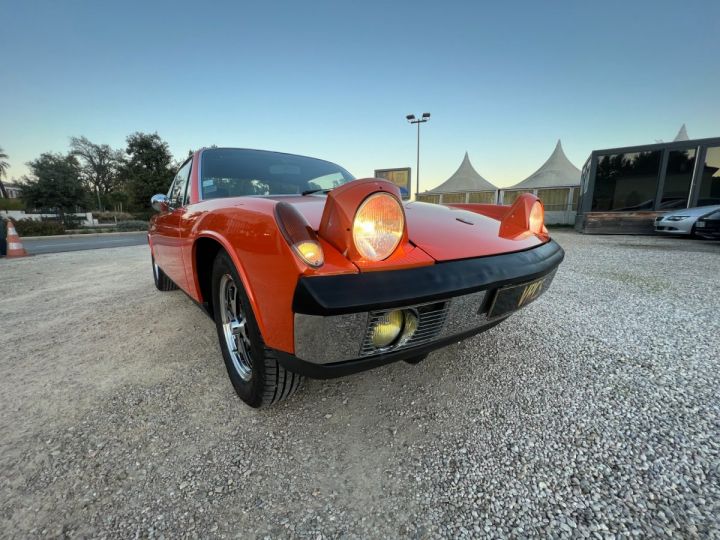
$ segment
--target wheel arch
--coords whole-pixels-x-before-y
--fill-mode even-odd
[[[261,333],[266,334],[262,320],[259,314],[256,298],[252,289],[245,270],[236,252],[226,238],[212,231],[207,231],[198,235],[193,245],[192,255],[193,271],[196,286],[201,303],[206,305],[209,313],[213,317],[212,278],[212,270],[215,259],[220,251],[224,251],[230,258],[237,271],[252,308]]]

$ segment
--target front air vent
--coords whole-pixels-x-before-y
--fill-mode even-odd
[[[417,319],[417,327],[410,337],[402,340],[402,332],[394,342],[384,347],[377,347],[373,342],[373,334],[376,327],[389,313],[396,310],[387,310],[372,312],[369,317],[367,329],[361,346],[360,355],[365,356],[410,348],[426,344],[430,342],[440,334],[446,321],[450,304],[448,301],[403,307],[397,310],[415,315]],[[411,316],[406,315],[403,324],[407,325]]]

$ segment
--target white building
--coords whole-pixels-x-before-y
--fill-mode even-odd
[[[0,198],[7,196],[7,198],[14,199],[20,198],[22,195],[22,186],[16,183],[6,183],[8,182],[2,184],[2,186],[6,195],[2,194],[3,189],[0,189]]]
[[[500,189],[499,199],[500,203],[506,205],[511,205],[521,193],[533,193],[543,202],[545,209],[545,219],[548,224],[569,224],[574,223],[579,198],[580,170],[569,161],[562,148],[561,142],[559,139],[553,152],[543,165],[532,174],[522,181],[508,188]]]
[[[690,139],[687,132],[686,125],[683,123],[676,136],[673,141],[674,142],[686,141],[690,140]]]
[[[435,203],[460,203],[464,202],[496,204],[498,188],[481,176],[473,167],[466,152],[463,160],[456,172],[436,188],[419,194],[417,200]]]

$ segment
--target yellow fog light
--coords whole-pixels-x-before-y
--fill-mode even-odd
[[[320,267],[324,262],[324,254],[321,246],[316,241],[306,240],[298,243],[294,246],[301,258],[308,264],[314,267]]]
[[[406,344],[414,335],[417,330],[419,321],[417,313],[413,310],[407,309],[409,310],[404,310],[404,324],[401,336],[398,342],[398,346],[402,346]]]
[[[395,310],[382,315],[376,322],[372,330],[372,344],[377,348],[381,348],[389,346],[398,336],[402,330],[404,317],[403,312],[399,310]]]

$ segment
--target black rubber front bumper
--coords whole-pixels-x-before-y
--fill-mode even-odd
[[[368,312],[448,299],[487,290],[487,303],[483,309],[488,310],[496,292],[509,285],[526,283],[553,273],[564,259],[564,250],[552,240],[543,245],[523,251],[491,256],[437,263],[433,265],[411,269],[361,273],[357,274],[300,278],[293,298],[293,312],[301,314],[323,316],[330,316],[361,312]],[[282,365],[288,370],[314,378],[332,378],[358,372],[392,362],[417,357],[491,328],[507,317],[501,317],[482,326],[450,337],[445,337],[419,347],[405,349],[334,363],[318,364],[302,360],[287,352],[275,351]]]
[[[398,307],[414,303],[428,302],[535,279],[547,274],[557,268],[564,258],[564,250],[553,240],[542,245],[523,251],[499,255],[437,263],[433,265],[403,270],[384,271],[316,277],[304,277],[299,280],[293,299],[293,312],[314,315],[333,315]]]
[[[712,219],[714,220],[699,220],[698,223],[702,222],[704,224],[703,228],[696,225],[696,229],[695,231],[697,235],[705,238],[716,239],[720,238],[720,220]]]

